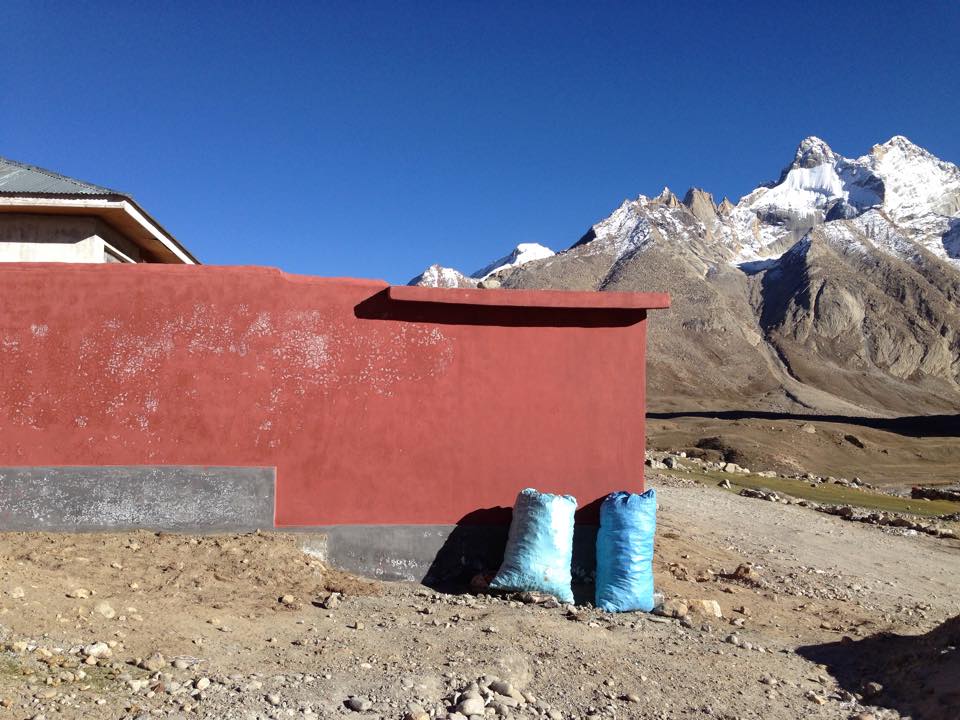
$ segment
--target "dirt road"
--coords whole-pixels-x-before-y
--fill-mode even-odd
[[[452,708],[514,718],[851,718],[957,718],[960,630],[947,620],[960,612],[960,543],[921,536],[911,537],[790,506],[748,499],[684,481],[653,477],[661,502],[655,569],[657,584],[672,608],[688,607],[680,619],[641,614],[608,615],[586,607],[570,608],[485,596],[440,594],[418,585],[369,583],[330,570],[301,552],[295,535],[195,536],[150,535],[0,535],[0,614],[6,650],[0,655],[0,716],[15,718],[404,718],[462,718]],[[724,617],[716,619],[699,600],[716,601]]]

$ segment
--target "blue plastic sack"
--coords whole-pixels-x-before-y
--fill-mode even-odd
[[[656,492],[651,489],[642,494],[623,492],[612,493],[602,503],[600,511],[600,524],[597,540],[596,607],[607,612],[651,611],[654,606],[653,558],[656,521]]]
[[[503,563],[489,586],[493,590],[542,592],[553,595],[563,602],[572,603],[571,568],[575,511],[578,503],[573,496],[544,493],[528,488],[520,492],[515,503]]]

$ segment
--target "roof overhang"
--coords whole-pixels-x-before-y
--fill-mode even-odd
[[[200,264],[198,260],[158,223],[131,199],[121,195],[100,196],[78,195],[34,195],[0,192],[0,213],[20,213],[62,215],[81,215],[98,217],[136,244],[158,262],[169,263]]]
[[[635,311],[639,310],[666,309],[670,307],[670,294],[659,292],[565,291],[561,290],[469,289],[436,288],[421,286],[390,286],[387,291],[390,301],[406,302],[520,308]]]

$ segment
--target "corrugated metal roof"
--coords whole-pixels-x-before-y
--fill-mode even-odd
[[[129,198],[127,194],[64,176],[48,170],[0,157],[0,193],[7,194],[42,195],[121,195]]]

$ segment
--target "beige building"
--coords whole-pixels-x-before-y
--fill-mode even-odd
[[[143,263],[199,264],[198,260],[128,195],[5,158],[0,158],[0,262]]]

